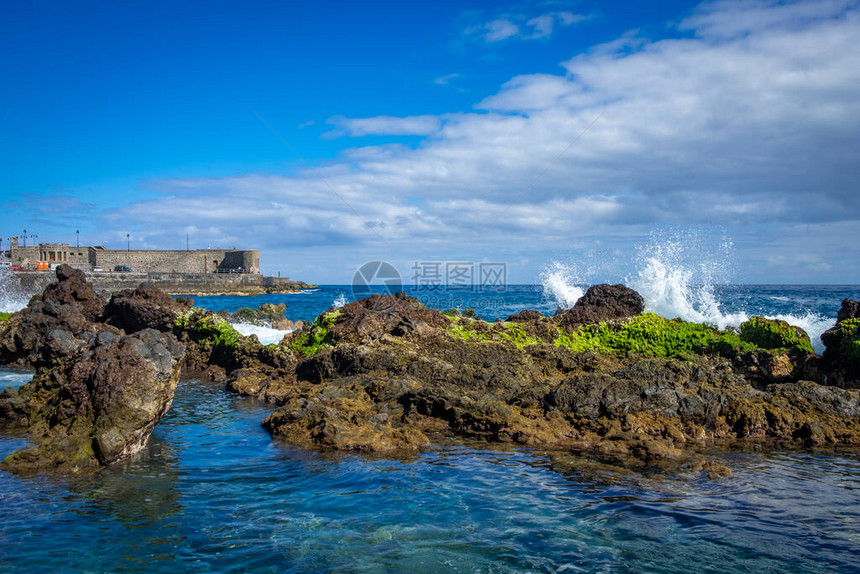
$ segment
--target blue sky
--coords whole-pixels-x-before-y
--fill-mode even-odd
[[[41,241],[73,243],[79,229],[82,243],[124,248],[128,232],[137,248],[184,248],[187,234],[192,247],[251,247],[263,250],[262,270],[320,283],[348,283],[359,264],[376,259],[390,261],[406,274],[413,261],[506,261],[509,281],[532,283],[552,260],[573,263],[584,281],[618,280],[635,272],[643,247],[669,236],[688,238],[688,259],[723,257],[724,279],[740,282],[860,283],[860,47],[860,8],[856,1],[809,2],[438,2],[247,2],[171,3],[39,2],[8,4],[0,24],[0,171],[3,245],[25,228]]]

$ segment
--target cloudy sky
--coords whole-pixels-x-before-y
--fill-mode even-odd
[[[11,235],[38,235],[38,241],[80,243],[125,249],[127,233],[133,248],[171,248],[245,247],[262,249],[262,270],[318,283],[348,283],[359,264],[372,260],[391,261],[407,277],[412,261],[505,261],[510,282],[533,283],[551,260],[572,263],[597,275],[586,280],[617,280],[630,274],[643,247],[666,236],[691,237],[690,250],[706,258],[725,252],[731,281],[757,283],[860,283],[860,5],[855,1],[584,2],[434,2],[317,2],[311,7],[288,2],[169,2],[138,7],[106,2],[28,2],[7,5],[0,26],[0,171],[3,247]]]

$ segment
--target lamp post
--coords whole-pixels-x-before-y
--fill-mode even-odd
[[[25,229],[23,229],[23,247],[26,247],[26,241],[27,235],[26,237],[27,230]]]
[[[79,230],[76,230],[76,247],[79,248]]]
[[[130,252],[130,235],[131,234],[127,233],[127,252]]]

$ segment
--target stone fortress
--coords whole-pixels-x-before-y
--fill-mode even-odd
[[[16,271],[19,266],[21,271],[4,275],[14,288],[26,294],[41,292],[48,283],[55,280],[55,274],[50,271],[62,263],[84,271],[98,292],[106,296],[123,289],[132,289],[143,283],[157,287],[172,295],[255,295],[267,293],[289,293],[313,286],[285,277],[265,277],[260,272],[260,251],[231,249],[159,250],[113,250],[98,246],[72,246],[68,244],[42,243],[32,246],[21,246],[17,237],[11,237],[8,251],[0,251],[0,262]]]
[[[256,250],[217,249],[175,250],[112,250],[99,246],[71,246],[67,244],[42,243],[34,246],[20,246],[17,236],[10,239],[9,258],[11,263],[20,265],[23,270],[35,270],[38,261],[51,265],[64,263],[87,272],[112,272],[119,266],[128,268],[130,272],[145,273],[172,273],[195,274],[218,273],[259,273],[260,265],[260,252]]]

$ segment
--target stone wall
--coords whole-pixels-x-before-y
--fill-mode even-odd
[[[136,272],[178,273],[193,274],[244,272],[242,273],[259,273],[260,252],[256,250],[190,250],[186,251],[172,250],[108,250],[101,247],[80,246],[74,247],[67,244],[40,244],[36,246],[20,247],[16,238],[12,238],[10,249],[12,263],[20,263],[25,270],[34,270],[37,262],[65,263],[85,271],[112,271],[118,266],[125,266]]]
[[[301,282],[293,281],[286,277],[264,277],[259,274],[226,274],[130,273],[88,272],[87,279],[92,282],[96,291],[107,297],[118,290],[135,288],[144,283],[148,283],[161,289],[172,295],[255,295],[267,293],[282,293],[296,291],[308,285]],[[28,297],[43,290],[50,283],[57,280],[54,272],[28,272],[26,273],[10,273],[9,282],[16,291]]]
[[[113,271],[116,266],[127,266],[134,272],[194,273],[203,274],[213,272],[223,260],[225,255],[225,251],[209,250],[180,251],[125,250],[96,250],[95,256],[96,266],[105,271]]]
[[[134,272],[202,274],[227,271],[242,270],[246,273],[259,273],[259,250],[200,250],[178,251],[134,250],[95,250],[96,267],[100,267],[104,271],[110,271],[119,265],[127,266]]]

